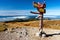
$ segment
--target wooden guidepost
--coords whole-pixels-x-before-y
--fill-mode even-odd
[[[47,11],[45,10],[46,6],[45,2],[44,0],[44,4],[41,4],[38,2],[39,3],[33,2],[34,7],[37,8],[38,12],[39,13],[35,12],[30,11],[32,12],[31,13],[35,14],[39,14],[39,17],[38,17],[40,20],[39,27],[39,31],[41,31],[39,35],[42,36],[43,33],[44,35],[43,28],[43,14]]]
[[[40,14],[40,18],[39,16],[40,20],[40,25],[39,25],[41,30],[43,31],[43,14]]]
[[[31,10],[31,13],[35,14],[39,14],[40,16],[39,17],[40,21],[39,22],[39,26],[40,36],[42,36],[43,30],[43,13],[39,13],[33,12]]]

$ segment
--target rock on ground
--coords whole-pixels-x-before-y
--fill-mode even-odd
[[[2,32],[0,32],[0,40],[60,40],[60,32],[59,34],[60,30],[49,29],[45,29],[44,27],[44,31],[48,34],[50,34],[50,36],[48,37],[42,37],[42,38],[38,36],[36,36],[36,33],[40,32],[39,31],[37,27],[22,27],[18,28],[12,28],[9,32],[9,30]],[[57,34],[57,35],[56,36],[56,34]],[[51,37],[51,35],[52,35],[52,36]]]

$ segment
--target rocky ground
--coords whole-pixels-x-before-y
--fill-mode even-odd
[[[7,28],[9,29],[3,32],[0,32],[0,40],[60,40],[60,30],[50,29],[43,28],[45,29],[43,30],[47,33],[47,37],[42,37],[42,38],[38,36],[36,36],[36,32],[37,34],[39,32],[38,27],[17,27],[15,28],[11,28],[13,29]]]
[[[39,25],[39,21],[35,21],[23,22],[7,22],[9,23],[0,22],[0,40],[60,40],[60,20],[44,20],[44,26],[43,24],[44,28],[44,33],[45,31],[47,33],[46,37],[42,37],[42,38],[38,36],[36,36],[36,33],[40,32],[39,31],[39,27],[38,29]]]

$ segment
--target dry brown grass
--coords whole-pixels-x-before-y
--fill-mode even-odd
[[[14,22],[4,23],[0,23],[0,25],[2,25],[5,26],[3,25],[8,26],[8,28],[19,27],[27,26],[30,27],[39,27],[39,21],[31,21],[27,22]],[[56,29],[60,29],[60,20],[44,20],[44,28],[51,28]]]

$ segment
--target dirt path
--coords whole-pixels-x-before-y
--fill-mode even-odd
[[[44,31],[48,34],[49,34],[49,37],[46,37],[42,38],[38,36],[36,36],[36,33],[39,32],[38,28],[36,27],[22,27],[20,28],[15,28],[10,31],[8,31],[8,30],[4,32],[0,32],[0,40],[60,40],[60,30],[49,29],[45,29],[44,27]]]

